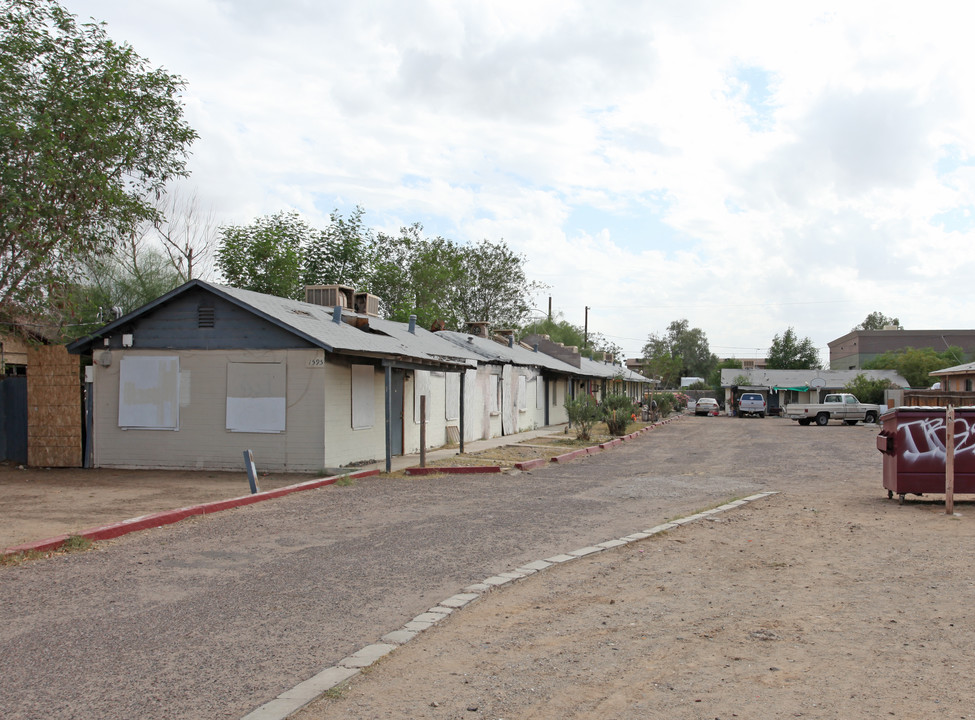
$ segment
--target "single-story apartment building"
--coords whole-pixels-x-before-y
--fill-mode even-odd
[[[260,466],[272,471],[311,472],[366,463],[420,451],[422,419],[428,448],[567,421],[564,405],[575,377],[586,380],[586,372],[547,355],[517,345],[422,329],[413,323],[390,322],[367,312],[352,312],[344,301],[328,307],[214,284],[195,279],[67,346],[70,353],[91,355],[86,375],[88,398],[87,465],[95,467],[238,470],[245,450],[252,450]],[[420,417],[421,397],[426,408],[426,418]]]

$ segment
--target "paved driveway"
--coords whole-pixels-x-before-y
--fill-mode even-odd
[[[775,419],[686,418],[598,456],[522,474],[405,479],[369,478],[348,487],[333,486],[121,538],[87,552],[0,570],[0,605],[5,609],[0,631],[0,707],[5,718],[238,718],[297,683],[368,644],[467,585],[528,562],[628,534],[734,497],[798,482],[786,443],[812,441],[816,432],[829,432],[832,462],[863,456],[863,443],[871,450],[876,429],[837,427],[816,430]]]

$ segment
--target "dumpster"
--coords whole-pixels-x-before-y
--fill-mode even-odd
[[[888,492],[888,498],[898,495],[902,503],[906,494],[921,495],[925,493],[941,494],[945,492],[946,445],[946,413],[943,407],[899,407],[885,412],[880,419],[882,429],[876,440],[878,449],[883,455],[883,486]],[[954,493],[975,493],[975,407],[960,407],[955,409],[954,434]]]

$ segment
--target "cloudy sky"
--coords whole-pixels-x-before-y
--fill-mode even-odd
[[[718,356],[755,357],[790,326],[822,350],[875,310],[898,318],[907,329],[975,328],[975,88],[968,2],[770,2],[507,0],[62,0],[72,13],[106,22],[109,34],[187,81],[186,117],[201,136],[192,148],[190,187],[222,222],[242,224],[277,210],[296,210],[323,228],[331,211],[365,207],[368,226],[391,231],[419,220],[427,233],[461,241],[502,240],[526,257],[528,276],[549,286],[535,301],[581,326],[588,311],[589,326],[637,358],[648,335],[681,318],[703,329]]]

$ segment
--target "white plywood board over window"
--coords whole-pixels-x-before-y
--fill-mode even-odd
[[[372,428],[375,423],[375,392],[374,388],[375,370],[372,365],[366,365],[352,364],[351,369],[352,429],[357,430]]]
[[[457,420],[460,416],[460,393],[461,373],[447,373],[445,380],[445,420]]]
[[[178,356],[126,356],[121,359],[119,390],[119,427],[137,429],[152,429],[177,430],[179,426],[180,385]]]
[[[227,370],[226,429],[233,432],[273,433],[284,432],[286,428],[286,371],[284,362],[228,362]]]

